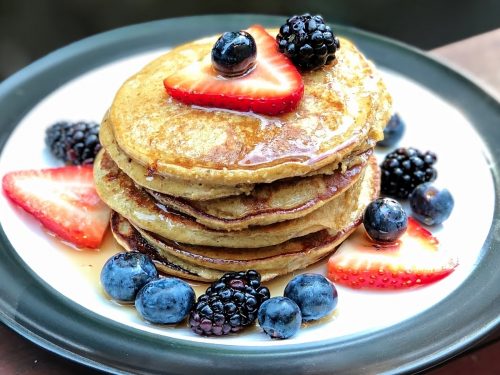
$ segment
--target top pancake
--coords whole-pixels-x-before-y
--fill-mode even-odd
[[[213,36],[180,46],[153,61],[138,73],[126,81],[118,92],[110,109],[109,118],[118,146],[129,156],[155,173],[209,184],[232,185],[237,184],[271,182],[279,179],[307,174],[332,163],[338,162],[359,149],[365,149],[383,137],[382,131],[391,113],[391,100],[384,85],[374,67],[348,40],[342,39],[336,63],[302,75],[305,88],[304,96],[296,110],[288,114],[272,117],[226,110],[205,108],[185,105],[169,97],[163,86],[163,80],[174,72],[209,54],[217,36]],[[278,31],[270,30],[272,36]]]

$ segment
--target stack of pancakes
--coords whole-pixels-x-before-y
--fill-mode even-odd
[[[295,112],[273,117],[182,104],[169,97],[163,86],[163,80],[172,73],[209,53],[217,37],[203,39],[178,47],[155,60],[123,84],[101,126],[100,138],[103,148],[95,163],[94,177],[99,195],[113,210],[111,225],[114,236],[125,249],[142,251],[150,255],[162,272],[192,280],[213,281],[225,272],[252,269],[259,271],[265,280],[303,268],[330,254],[359,225],[365,206],[378,195],[379,171],[372,152],[391,114],[391,101],[386,89],[374,67],[349,41],[342,39],[336,63],[303,75],[305,94]]]

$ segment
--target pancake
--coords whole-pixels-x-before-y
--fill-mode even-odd
[[[181,180],[171,177],[167,177],[151,173],[147,168],[136,162],[121,151],[114,138],[111,126],[106,116],[103,120],[100,129],[99,138],[102,145],[119,168],[124,172],[139,185],[160,193],[169,194],[169,195],[198,201],[218,198],[241,194],[248,193],[252,190],[253,185],[249,184],[234,186],[213,185],[190,181]]]
[[[120,170],[109,156],[102,150],[98,155],[94,163],[94,178],[98,194],[106,204],[139,227],[157,234],[174,241],[196,245],[238,248],[255,248],[279,244],[293,238],[302,236],[325,229],[336,231],[342,230],[338,223],[344,223],[346,217],[352,218],[363,188],[367,186],[372,187],[379,184],[379,169],[373,156],[363,175],[353,186],[342,193],[335,199],[309,214],[300,218],[261,227],[254,227],[233,232],[210,229],[196,222],[193,218],[170,209],[158,203],[148,194],[143,190],[137,187],[133,181]]]
[[[136,229],[147,242],[158,250],[159,254],[163,256],[172,255],[192,264],[223,271],[234,271],[244,269],[255,269],[263,272],[271,270],[283,274],[312,264],[330,252],[352,232],[361,222],[365,207],[379,195],[379,178],[368,179],[362,186],[356,202],[350,205],[351,215],[345,215],[336,224],[340,230],[332,230],[326,229],[304,236],[291,239],[278,245],[258,248],[231,248],[198,246],[171,241],[151,232],[136,227]]]
[[[157,201],[173,209],[193,217],[200,223],[210,228],[228,230],[239,230],[257,225],[261,226],[301,217],[319,208],[333,199],[353,185],[361,175],[372,151],[370,150],[361,155],[342,163],[345,168],[341,167],[329,175],[316,175],[308,177],[286,179],[267,184],[258,184],[250,194],[205,201],[197,201],[181,199],[152,191],[147,190]]]
[[[159,193],[196,201],[202,201],[244,194],[250,194],[256,185],[251,184],[242,184],[233,186],[213,185],[200,183],[153,174],[144,167],[136,162],[125,154],[119,148],[113,135],[111,126],[106,115],[101,124],[99,137],[102,145],[119,168],[124,172],[140,186]],[[303,177],[321,174],[328,175],[338,172],[339,167],[344,173],[348,166],[366,162],[366,152],[371,152],[371,148],[358,155],[349,156],[349,158],[341,163],[336,163],[328,165],[316,171],[312,172]]]
[[[204,277],[198,273],[192,272],[170,261],[165,257],[160,256],[155,248],[142,238],[138,231],[125,219],[113,212],[110,221],[110,226],[114,237],[120,246],[121,246],[127,251],[136,251],[148,255],[155,265],[158,271],[161,273],[192,280],[203,281],[208,277],[209,278],[213,276],[208,272]]]
[[[383,129],[391,114],[391,99],[375,68],[356,48],[349,40],[341,39],[342,46],[336,54],[336,63],[303,74],[305,90],[304,97],[295,111],[279,116],[271,117],[233,111],[184,105],[169,97],[163,86],[163,81],[168,75],[209,54],[217,35],[180,46],[161,56],[125,82],[116,94],[109,112],[109,118],[118,147],[128,156],[153,173],[185,180],[215,185],[230,185],[260,183],[267,183],[280,179],[304,175],[334,163],[339,163],[348,156],[374,146],[377,141],[383,139]],[[273,36],[277,30],[270,30]]]
[[[161,273],[191,280],[210,282],[219,279],[225,272],[238,271],[245,269],[255,269],[260,273],[262,281],[267,281],[279,276],[304,268],[320,260],[328,255],[354,231],[360,220],[352,226],[334,235],[329,234],[326,230],[303,239],[293,241],[286,247],[291,251],[268,259],[263,259],[259,262],[255,261],[246,261],[226,262],[219,260],[220,264],[225,264],[224,270],[209,268],[190,263],[173,255],[169,251],[165,251],[165,247],[169,247],[169,242],[165,243],[158,239],[155,240],[154,245],[146,240],[137,229],[125,219],[114,212],[111,225],[112,232],[118,243],[128,251],[140,251],[152,258],[157,268]],[[253,266],[258,263],[264,265],[268,262],[275,264],[279,264],[280,268],[275,270]]]
[[[145,240],[136,229],[127,220],[113,212],[111,219],[111,227],[113,235],[119,244],[127,251],[139,251],[149,256],[153,261],[158,271],[163,274],[179,277],[186,279],[205,282],[214,281],[220,278],[226,272],[218,270],[199,266],[184,261],[170,254],[163,253]],[[267,270],[261,273],[261,279],[264,281],[272,279],[280,275],[278,271]]]
[[[298,265],[295,269],[316,262],[318,256],[323,256],[325,251],[332,250],[360,224],[364,209],[374,196],[366,189],[366,196],[360,200],[352,217],[345,217],[345,221],[338,226],[342,228],[338,231],[325,229],[308,235],[291,239],[281,244],[258,248],[232,248],[197,246],[171,241],[148,231],[135,227],[144,239],[159,251],[161,255],[172,255],[193,264],[225,271],[234,271],[244,269],[254,269],[260,272],[266,270],[280,270],[284,268],[289,269],[294,265]],[[303,258],[307,252],[308,258]]]

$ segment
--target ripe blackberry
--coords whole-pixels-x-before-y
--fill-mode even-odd
[[[268,288],[260,285],[260,274],[252,269],[248,271],[234,272],[224,274],[220,279],[214,282],[198,300],[190,314],[189,321],[189,325],[194,332],[201,335],[209,336],[213,335],[220,336],[239,331],[253,323],[257,317],[260,305],[270,297],[270,293]]]
[[[437,176],[437,171],[433,168],[433,164],[437,161],[437,157],[435,153],[428,151],[424,153],[414,148],[399,148],[388,154],[381,165],[381,170],[382,174],[381,181],[381,193],[400,198],[407,198],[412,191],[419,185],[425,182],[434,181]]]
[[[101,148],[98,136],[99,130],[99,124],[92,122],[86,122],[82,121],[74,123],[63,121],[51,125],[46,131],[45,142],[55,157],[68,164],[77,165],[92,164],[96,155]]]
[[[303,70],[312,70],[331,63],[335,58],[335,53],[340,47],[339,39],[334,35],[330,27],[325,24],[323,18],[319,15],[312,16],[306,13],[300,16],[296,15],[289,18],[284,25],[282,25],[276,38],[279,50],[291,59],[296,66]]]

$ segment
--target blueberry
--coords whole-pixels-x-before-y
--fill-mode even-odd
[[[248,33],[244,31],[239,31],[237,32],[226,32],[217,40],[212,49],[212,63],[215,69],[224,76],[232,77],[242,75],[245,73],[255,65],[257,49],[254,38]]]
[[[195,303],[195,293],[191,286],[184,281],[174,278],[168,277],[154,280],[145,285],[138,293],[135,302],[135,306],[140,315],[146,320],[152,323],[159,324],[169,324],[178,323],[186,318]]]
[[[108,295],[114,299],[121,302],[130,302],[134,301],[137,292],[148,282],[158,277],[157,271],[153,263],[150,258],[143,254],[138,252],[126,252],[119,253],[110,258],[104,265],[100,275],[101,284]]]
[[[273,338],[280,339],[286,339],[296,334],[301,325],[302,318],[300,310],[296,303],[287,297],[273,297],[263,303],[258,310],[258,322],[266,334]]]
[[[408,219],[406,213],[400,204],[396,200],[389,198],[378,198],[367,206],[364,213],[363,222],[366,232],[371,239],[377,242],[388,243],[396,241],[406,231]]]
[[[383,132],[385,138],[377,143],[378,146],[387,147],[391,147],[395,145],[402,137],[404,133],[405,129],[405,123],[397,113],[396,113],[392,115]]]
[[[299,307],[304,321],[318,320],[333,311],[337,304],[338,299],[336,287],[330,281],[320,274],[306,273],[295,277],[286,285],[284,292],[284,296],[293,300]]]
[[[409,201],[414,217],[421,222],[427,225],[439,225],[449,217],[454,206],[454,201],[450,192],[446,189],[440,189],[431,183],[429,182],[418,185],[410,195]]]

